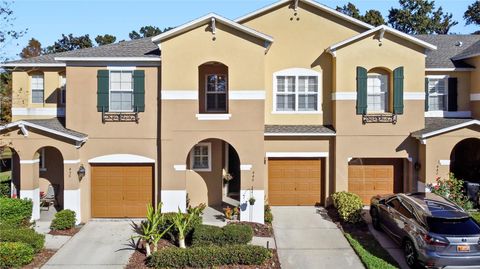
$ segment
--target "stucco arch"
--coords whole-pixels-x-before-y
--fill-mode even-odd
[[[480,138],[466,138],[457,143],[453,148],[451,152],[450,159],[450,172],[454,174],[458,178],[467,181],[475,182],[476,183],[480,183]]]

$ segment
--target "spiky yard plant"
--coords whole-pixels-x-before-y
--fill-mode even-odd
[[[131,238],[138,238],[144,242],[147,257],[151,256],[151,249],[150,245],[153,244],[153,250],[154,252],[158,250],[158,243],[163,236],[169,231],[173,224],[166,228],[161,231],[159,229],[160,225],[164,222],[164,216],[161,212],[162,203],[159,203],[156,210],[155,210],[151,204],[147,204],[147,213],[146,220],[141,222],[140,226],[137,232],[140,234]]]
[[[186,234],[185,233],[190,223],[196,216],[200,215],[200,208],[196,207],[191,210],[187,213],[181,213],[183,212],[179,208],[173,219],[173,222],[175,226],[178,231],[178,237],[179,247],[182,248],[186,248],[185,241]]]

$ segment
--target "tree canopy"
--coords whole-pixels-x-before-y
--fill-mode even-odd
[[[426,0],[399,0],[400,8],[392,8],[389,10],[388,21],[391,27],[408,34],[448,34],[451,28],[459,23],[452,19],[453,15],[450,13],[444,13],[442,7],[435,10],[435,4],[434,0],[430,1]]]
[[[474,24],[478,26],[480,26],[480,1],[478,0],[475,1],[475,2],[468,6],[468,7],[463,16],[466,21],[466,25]],[[480,34],[480,30],[479,30],[475,32],[473,33],[475,34]]]
[[[47,47],[45,50],[45,53],[55,53],[75,50],[77,49],[88,48],[93,46],[93,44],[88,34],[81,36],[76,37],[72,34],[66,35],[62,34],[62,38],[61,38],[52,45]]]
[[[144,26],[140,28],[139,32],[135,31],[130,32],[129,34],[129,38],[133,40],[142,38],[155,36],[160,34],[171,29],[174,29],[171,27],[164,28],[162,31],[159,27],[153,26]]]
[[[95,37],[95,41],[98,45],[99,46],[105,45],[113,43],[115,43],[116,39],[116,37],[112,35],[106,34],[104,35],[97,35],[97,37]]]
[[[359,9],[352,3],[350,2],[345,5],[341,7],[337,6],[336,10],[341,12],[354,18],[365,22],[375,26],[377,26],[385,24],[385,21],[380,11],[372,9],[365,12],[365,15],[361,15]]]
[[[29,58],[38,56],[42,54],[42,51],[41,44],[37,39],[33,38],[31,39],[30,39],[27,46],[23,48],[20,54],[20,57],[23,58]]]

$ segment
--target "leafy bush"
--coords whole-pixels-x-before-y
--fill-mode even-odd
[[[36,253],[43,249],[45,241],[45,236],[36,232],[32,229],[28,228],[15,228],[17,229],[12,229],[0,230],[0,242],[19,242],[27,244],[31,246],[35,253]]]
[[[341,219],[347,222],[353,223],[357,223],[361,221],[361,213],[363,205],[361,198],[356,194],[343,191],[341,192],[337,192],[332,195],[334,206],[336,208]]]
[[[273,222],[273,214],[272,214],[270,206],[267,204],[265,204],[264,209],[264,222],[270,224]]]
[[[14,227],[17,226],[29,226],[32,213],[33,203],[31,200],[23,199],[0,198],[0,224],[6,225]]]
[[[56,213],[54,218],[51,223],[50,228],[53,230],[64,230],[73,228],[75,226],[76,218],[76,214],[73,210],[65,209],[67,210],[62,210]]]
[[[453,173],[450,173],[448,179],[442,179],[439,177],[437,177],[434,184],[427,184],[427,188],[428,187],[432,193],[439,195],[450,200],[455,203],[459,206],[466,210],[469,210],[473,208],[473,204],[469,199],[464,193],[464,181],[456,178]]]
[[[261,265],[268,259],[272,257],[272,253],[267,249],[263,247],[251,245],[232,245],[223,247],[215,246],[196,247],[186,249],[176,248],[166,248],[154,253],[148,261],[148,266],[158,268],[183,268],[187,267],[204,268],[209,268],[224,265]]]
[[[472,212],[470,213],[472,217],[472,218],[476,220],[478,224],[479,223],[480,225],[480,212]]]
[[[33,261],[34,255],[34,251],[30,245],[24,243],[16,242],[0,242],[0,268],[17,268],[28,264]]]
[[[193,233],[192,240],[192,245],[197,246],[218,245],[218,246],[238,244],[246,244],[252,240],[253,236],[253,231],[251,227],[246,225],[236,224],[230,224],[222,228],[214,226],[206,225],[201,225],[196,228]]]
[[[202,217],[199,215],[194,215],[191,220],[187,226],[186,230],[184,231],[185,235],[185,236],[188,240],[191,236],[193,232],[194,228],[202,224]],[[159,227],[160,230],[164,230],[173,225],[175,216],[178,213],[172,212],[168,212],[170,213],[163,213],[164,218],[163,223]],[[174,225],[169,231],[168,233],[171,241],[176,241],[179,232],[178,228]]]
[[[11,181],[9,180],[1,182],[0,183],[0,197],[9,198],[11,193]]]

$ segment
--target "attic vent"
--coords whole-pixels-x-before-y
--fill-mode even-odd
[[[455,46],[460,47],[464,46],[463,45],[463,42],[461,41],[457,41],[455,44]]]

